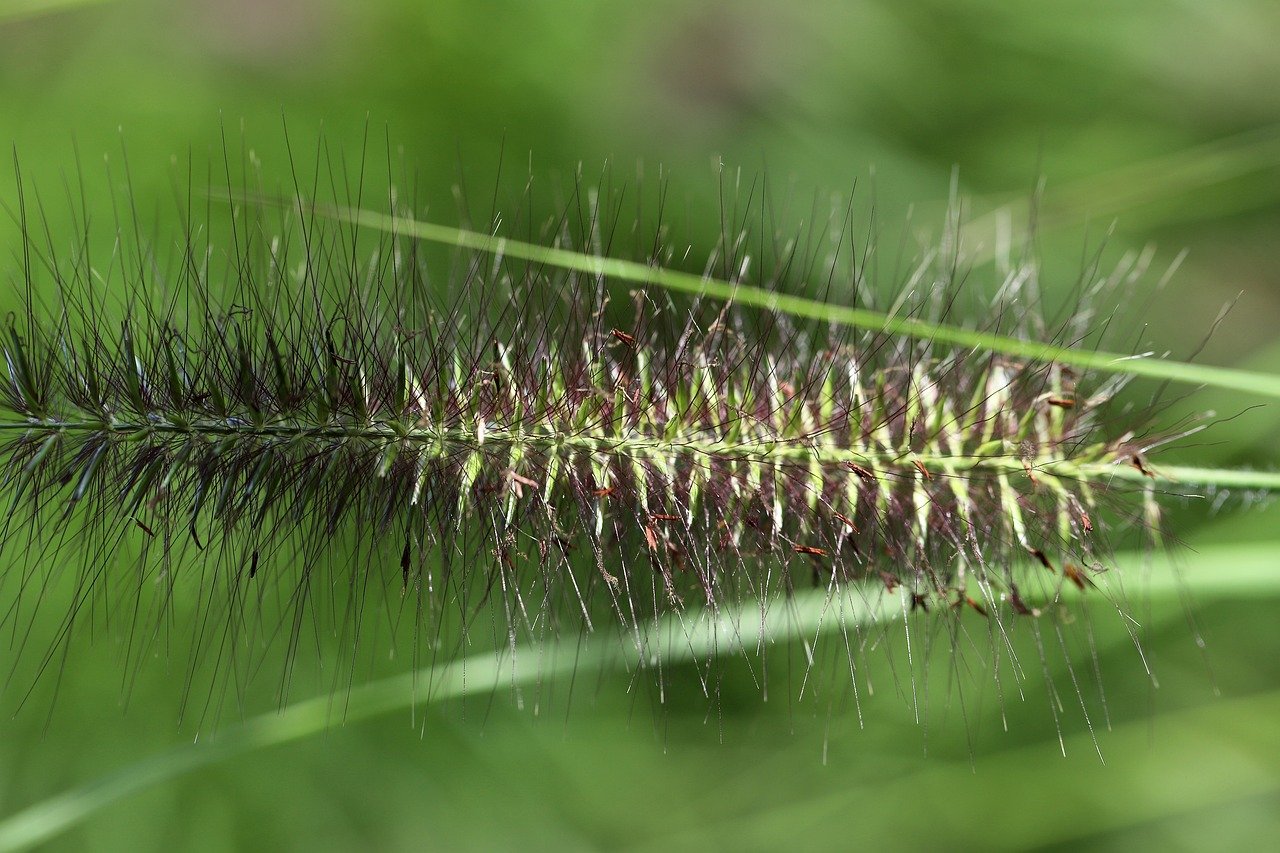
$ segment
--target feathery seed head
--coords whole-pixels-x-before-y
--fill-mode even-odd
[[[154,246],[120,246],[112,259],[125,294],[98,285],[109,279],[81,252],[41,251],[29,230],[25,249],[40,257],[51,309],[31,294],[40,271],[27,273],[28,305],[4,330],[0,446],[11,507],[0,542],[57,558],[42,587],[75,562],[67,635],[82,604],[100,600],[131,602],[137,631],[149,611],[161,623],[174,597],[193,594],[204,614],[191,627],[193,649],[256,642],[273,633],[245,613],[272,598],[280,626],[297,642],[303,614],[328,609],[337,623],[355,623],[371,589],[435,627],[489,608],[509,639],[562,632],[567,619],[594,628],[604,607],[631,633],[663,614],[789,594],[802,584],[903,596],[904,607],[1003,623],[1037,616],[1028,600],[1053,601],[1064,586],[1091,590],[1106,565],[1108,532],[1158,524],[1154,469],[1111,401],[1124,382],[1076,366],[885,328],[866,330],[644,285],[626,293],[608,276],[486,251],[458,250],[448,259],[453,280],[442,288],[419,238],[350,228],[301,203],[273,229],[237,206],[230,250],[195,244],[201,228],[178,234],[177,262],[162,270]],[[986,316],[987,325],[1050,344],[1087,338],[1093,320],[1085,305],[1052,335],[1034,310],[1035,268],[1024,264],[1009,270]],[[965,276],[955,259],[933,253],[886,316],[936,323],[948,316]],[[542,236],[560,252],[600,252],[600,235],[614,230],[595,201],[568,211]],[[29,577],[0,577],[14,603],[0,619],[16,625],[40,606]],[[142,573],[114,578],[110,557],[129,536],[142,543]],[[794,244],[759,279],[777,293],[796,275]],[[727,235],[714,254],[742,276],[748,268],[739,235]],[[865,256],[848,267],[847,298],[866,303]],[[642,254],[645,262],[674,264],[675,253],[656,240]],[[840,269],[838,250],[826,263],[832,281]],[[346,607],[319,600],[346,590]]]

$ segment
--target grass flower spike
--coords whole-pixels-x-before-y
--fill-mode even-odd
[[[1127,369],[1097,355],[1108,281],[1088,285],[1068,319],[1053,325],[1039,314],[1035,264],[1008,262],[979,327],[947,326],[957,304],[975,299],[959,257],[959,231],[924,255],[886,313],[875,314],[867,251],[852,251],[847,222],[818,258],[783,240],[748,258],[746,233],[726,233],[709,261],[735,274],[692,295],[666,286],[680,257],[659,226],[634,262],[609,253],[614,234],[627,231],[618,204],[580,193],[543,225],[523,223],[549,252],[477,234],[482,246],[415,232],[410,208],[394,203],[389,217],[301,200],[277,206],[232,200],[224,245],[212,203],[208,221],[153,242],[131,216],[102,267],[95,264],[88,235],[64,248],[28,220],[28,199],[19,200],[26,302],[4,328],[0,442],[8,507],[2,543],[31,553],[30,569],[0,577],[6,627],[20,637],[57,588],[68,613],[39,667],[48,670],[78,628],[100,610],[125,631],[132,661],[177,642],[239,684],[251,678],[261,649],[284,642],[290,667],[310,635],[334,636],[349,663],[373,634],[371,612],[411,626],[412,657],[450,655],[485,632],[499,648],[598,626],[605,613],[643,651],[649,625],[673,614],[782,600],[804,587],[901,598],[903,610],[970,622],[997,655],[1016,622],[1034,621],[1063,591],[1106,588],[1112,538],[1129,527],[1157,540],[1163,495],[1175,481],[1214,479],[1163,466],[1153,451],[1199,426],[1158,424],[1117,400]],[[884,321],[861,327],[785,309],[788,286],[826,277],[827,297]],[[193,617],[174,623],[174,602],[187,602]]]

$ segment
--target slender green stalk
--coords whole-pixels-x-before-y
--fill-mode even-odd
[[[1280,376],[1148,357],[1139,357],[1033,341],[843,305],[834,304],[637,262],[581,253],[358,208],[320,206],[318,211],[347,223],[482,252],[635,283],[654,285],[676,292],[707,296],[751,307],[880,332],[993,351],[1037,361],[1051,361],[1099,371],[1217,387],[1280,399]]]
[[[909,611],[909,595],[903,587],[891,595],[878,588],[845,587],[833,594],[821,589],[799,592],[787,600],[751,601],[713,613],[707,610],[667,617],[651,624],[632,644],[620,644],[616,634],[597,634],[581,645],[543,649],[524,647],[509,654],[481,653],[441,667],[396,676],[351,689],[340,721],[333,719],[333,702],[326,696],[300,701],[278,712],[258,716],[213,738],[181,746],[35,804],[0,821],[0,852],[24,849],[54,837],[128,795],[246,752],[293,742],[320,733],[335,722],[353,722],[404,709],[424,700],[419,686],[429,684],[428,702],[455,698],[469,691],[493,690],[545,678],[602,670],[619,662],[631,670],[656,657],[669,664],[748,651],[776,643],[813,638],[822,634],[885,623]],[[1142,581],[1150,596],[1180,596],[1189,592],[1198,599],[1280,596],[1280,573],[1275,570],[1273,548],[1268,545],[1209,546],[1193,554],[1184,572],[1162,571]],[[1081,593],[1067,583],[1057,594],[1073,600]],[[1144,557],[1135,555],[1118,561],[1132,570]]]
[[[1191,466],[1163,465],[1151,471],[1155,480],[1165,482],[1210,485],[1226,488],[1235,488],[1280,490],[1280,472],[1239,469],[1228,469]],[[1137,469],[1114,466],[1106,473],[1110,476],[1131,480],[1140,479],[1144,476]]]
[[[1028,458],[1016,452],[971,454],[931,451],[909,452],[872,446],[848,448],[811,440],[807,437],[769,441],[725,441],[683,433],[675,440],[636,432],[629,435],[588,430],[574,433],[510,429],[489,425],[482,428],[423,426],[405,427],[397,423],[377,422],[318,427],[285,423],[257,425],[199,421],[180,425],[160,422],[144,424],[61,420],[0,424],[0,431],[37,430],[43,434],[51,432],[106,432],[126,440],[143,438],[152,434],[179,434],[213,439],[228,436],[290,440],[394,442],[462,449],[485,443],[543,449],[570,447],[590,452],[639,455],[668,453],[673,450],[722,459],[768,459],[773,464],[793,462],[832,466],[853,463],[873,465],[881,469],[909,472],[918,466],[949,476],[971,471],[1006,473],[1030,472],[1075,480],[1113,480],[1273,490],[1280,490],[1280,472],[1183,466],[1138,467],[1106,454],[1095,460],[1066,459],[1049,456]]]

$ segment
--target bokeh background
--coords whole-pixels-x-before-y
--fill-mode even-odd
[[[1045,186],[1036,212],[1048,288],[1069,289],[1086,253],[1106,235],[1108,259],[1152,248],[1156,272],[1188,250],[1177,273],[1137,319],[1150,346],[1185,356],[1196,348],[1224,304],[1237,305],[1197,358],[1206,362],[1280,372],[1280,84],[1280,5],[1262,0],[1019,3],[975,0],[925,2],[458,0],[225,0],[92,3],[0,0],[0,141],[13,143],[27,184],[58,192],[79,158],[88,172],[127,145],[132,189],[143,206],[171,204],[174,162],[220,151],[222,133],[249,140],[268,175],[287,175],[281,114],[296,141],[323,133],[336,150],[358,151],[367,124],[376,140],[388,137],[448,212],[454,183],[490,187],[500,159],[543,176],[662,168],[695,236],[701,217],[717,230],[717,164],[808,193],[873,188],[880,221],[940,222],[954,174],[979,240],[1002,210],[1021,224],[1036,186]],[[1096,627],[1097,662],[1107,687],[1107,713],[1090,716],[1104,763],[1068,689],[1056,714],[1040,676],[1003,702],[962,703],[941,670],[920,723],[889,666],[872,675],[883,688],[856,708],[840,690],[806,703],[775,689],[765,702],[746,668],[726,670],[718,703],[699,696],[694,675],[661,706],[621,675],[598,677],[536,713],[505,692],[419,710],[415,728],[403,715],[333,729],[322,736],[231,760],[110,807],[55,843],[78,849],[736,848],[1061,847],[1193,849],[1253,846],[1280,833],[1280,648],[1272,600],[1235,599],[1195,605],[1196,633],[1176,600],[1143,611],[1160,687],[1154,688],[1122,624],[1102,619]],[[191,720],[178,723],[183,664],[158,660],[125,685],[111,643],[83,643],[69,656],[52,716],[47,683],[10,718],[24,691],[8,687],[0,721],[0,815],[194,736]],[[1277,407],[1250,408],[1258,401],[1206,391],[1184,405],[1234,416],[1188,452],[1201,464],[1276,466]],[[1175,516],[1189,549],[1277,541],[1277,511],[1237,499],[1215,513],[1192,507]],[[5,287],[17,268],[15,226],[1,221]],[[1050,683],[1070,684],[1061,654],[1046,664]],[[11,169],[0,194],[13,205]]]

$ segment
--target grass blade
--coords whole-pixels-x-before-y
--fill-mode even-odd
[[[22,850],[53,837],[128,795],[252,750],[285,744],[320,733],[334,723],[332,697],[320,696],[262,715],[209,740],[186,744],[35,804],[0,821],[0,851]],[[868,596],[864,590],[850,586],[831,598],[824,589],[797,593],[784,606],[779,602],[748,602],[715,615],[702,611],[691,617],[669,617],[651,624],[645,638],[650,647],[633,648],[623,660],[631,668],[657,653],[670,664],[715,654],[734,654],[770,643],[807,638],[856,625],[868,626],[893,620],[906,612],[905,589],[897,595]],[[485,653],[454,662],[442,668],[411,672],[351,689],[342,721],[353,722],[400,710],[422,700],[414,686],[431,683],[430,702],[457,697],[468,691],[525,683],[532,679],[600,670],[618,660],[616,637],[599,635],[582,644],[541,654],[524,649],[535,664],[517,669],[514,659]],[[1275,570],[1274,547],[1267,543],[1256,545],[1210,546],[1192,555],[1181,573],[1169,570],[1153,574],[1143,582],[1147,595],[1178,598],[1189,593],[1199,600],[1280,595],[1280,573]],[[1140,554],[1119,561],[1132,568],[1146,558]],[[1066,584],[1060,593],[1067,599],[1079,594]]]
[[[316,211],[343,222],[498,256],[504,256],[618,280],[657,286],[679,293],[706,296],[755,308],[874,331],[993,351],[1036,361],[1052,361],[1098,371],[1216,387],[1280,399],[1280,376],[1213,366],[1075,348],[1017,338],[806,298],[637,262],[555,248],[359,208],[319,206]]]

